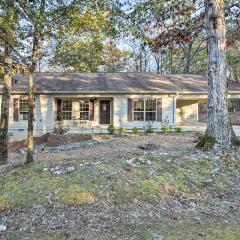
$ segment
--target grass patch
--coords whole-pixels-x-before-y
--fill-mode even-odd
[[[48,198],[49,194],[53,196],[60,197],[59,200],[61,203],[72,204],[80,204],[82,203],[91,204],[95,202],[95,199],[92,194],[93,190],[92,185],[88,181],[81,184],[82,175],[81,173],[77,174],[70,174],[54,175],[48,172],[42,172],[42,166],[38,164],[37,165],[33,164],[33,165],[15,168],[15,170],[7,172],[3,175],[0,181],[0,210],[6,209],[10,207],[24,207],[26,208],[31,207],[35,204],[39,204],[44,205],[48,204]],[[83,188],[75,186],[80,184],[84,187]],[[90,193],[89,191],[83,189],[91,189]]]
[[[55,237],[49,236],[43,236],[45,237],[41,237],[37,240],[62,240],[62,238]]]
[[[236,240],[240,239],[240,231],[236,229],[237,230],[229,228],[223,228],[217,227],[213,229],[209,231],[209,232],[206,239],[211,240],[220,239],[218,240],[223,240],[227,239]]]
[[[207,191],[224,191],[229,186],[235,184],[238,170],[239,167],[232,161],[224,156],[217,158],[204,156],[200,159],[185,158],[184,155],[179,156],[175,155],[159,156],[152,154],[146,154],[137,157],[140,159],[149,160],[153,163],[149,166],[141,165],[137,168],[124,180],[116,183],[115,190],[115,196],[117,201],[127,201],[135,199],[143,201],[152,201],[171,197],[182,196],[191,198],[200,199],[205,195]],[[154,173],[153,175],[148,173]]]
[[[62,189],[56,194],[58,201],[66,205],[82,205],[84,204],[89,205],[94,204],[96,200],[94,196],[89,192],[85,189],[77,185],[71,185],[66,189]]]
[[[221,225],[216,225],[209,223],[207,226],[206,224],[197,226],[194,222],[186,221],[170,221],[168,222],[163,222],[155,224],[151,222],[151,225],[149,225],[149,228],[144,234],[140,235],[138,239],[143,240],[152,240],[153,237],[162,236],[164,240],[217,240],[236,240],[240,238],[240,230],[235,227],[228,227],[224,225],[220,226]]]
[[[11,206],[11,205],[6,199],[4,196],[0,196],[0,211],[2,211],[10,208]]]
[[[160,199],[163,199],[175,196],[176,195],[182,195],[194,197],[198,196],[200,195],[196,194],[189,189],[182,181],[182,179],[172,179],[170,174],[168,177],[167,174],[161,176],[157,176],[151,179],[146,180],[142,180],[130,186],[119,185],[116,189],[116,195],[120,200],[127,201],[135,199],[135,198],[140,199],[143,201],[152,201]]]

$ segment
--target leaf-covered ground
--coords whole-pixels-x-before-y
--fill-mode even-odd
[[[33,165],[13,167],[1,172],[0,189],[0,225],[5,226],[7,231],[0,231],[0,239],[58,240],[65,239],[151,239],[155,236],[165,240],[180,239],[240,239],[239,221],[239,204],[240,200],[239,187],[239,171],[240,153],[238,149],[226,151],[213,150],[203,152],[194,148],[194,136],[189,133],[173,134],[157,134],[137,136],[113,137],[97,144],[90,144],[76,150],[72,150],[56,152],[47,150],[42,146],[35,155],[36,161]],[[11,153],[11,163],[20,163],[24,161],[25,156],[18,153]]]

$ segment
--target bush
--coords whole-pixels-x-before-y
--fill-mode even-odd
[[[162,126],[161,130],[163,131],[161,132],[167,133],[171,132],[171,128],[168,126]]]
[[[112,124],[108,126],[107,130],[109,133],[109,134],[113,135],[115,133],[116,129]]]
[[[121,136],[125,135],[127,131],[127,128],[122,128],[121,126],[118,130],[118,134]]]
[[[193,138],[194,136],[194,143],[200,143],[198,142],[202,141],[203,137],[204,139],[205,134],[202,132],[195,132]]]
[[[151,127],[147,127],[145,130],[146,133],[153,133],[154,131],[155,130]]]
[[[175,130],[176,133],[181,133],[182,132],[182,128],[178,127],[176,127]]]
[[[134,134],[138,134],[139,132],[138,128],[134,127],[132,130],[133,135]]]
[[[59,119],[55,124],[53,129],[53,133],[55,134],[59,134],[61,135],[67,133],[69,131],[69,127],[64,124],[62,113],[59,113],[58,115],[58,119]]]
[[[39,173],[42,172],[43,172],[44,168],[46,167],[44,163],[35,163],[33,166],[34,170]]]

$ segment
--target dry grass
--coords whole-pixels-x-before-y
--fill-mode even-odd
[[[96,201],[95,197],[90,193],[83,188],[78,186],[79,185],[73,185],[67,188],[68,189],[61,190],[57,193],[57,197],[60,203],[62,203],[68,205],[90,205],[95,203]]]

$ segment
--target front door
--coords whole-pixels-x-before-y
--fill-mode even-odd
[[[100,100],[100,124],[110,124],[110,100]]]

